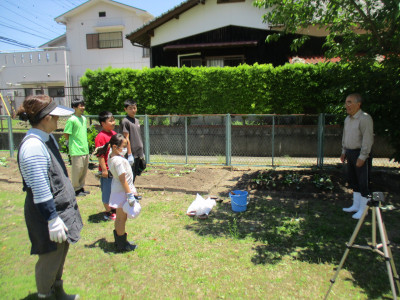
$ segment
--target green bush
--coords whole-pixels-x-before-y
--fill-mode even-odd
[[[81,79],[87,112],[94,115],[103,110],[108,110],[116,114],[123,113],[123,101],[128,97],[137,100],[139,114],[159,115],[172,114],[303,114],[329,113],[338,115],[337,120],[343,121],[345,114],[343,106],[346,95],[355,92],[361,93],[364,97],[363,109],[373,116],[376,134],[387,136],[396,150],[394,157],[400,160],[400,131],[396,125],[400,116],[400,70],[398,61],[388,61],[384,65],[358,65],[323,63],[313,65],[297,64],[274,67],[270,65],[243,65],[236,67],[201,67],[191,68],[157,67],[152,69],[146,68],[141,70],[104,68],[94,71],[88,69]]]
[[[95,139],[98,133],[94,125],[90,125],[90,126],[87,130],[87,134],[89,150],[89,156],[95,149]],[[69,160],[70,162],[69,151],[68,147],[65,143],[65,139],[64,135],[62,135],[59,140],[60,150],[60,152],[68,154]]]

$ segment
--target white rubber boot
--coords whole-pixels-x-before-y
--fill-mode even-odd
[[[348,212],[358,212],[359,208],[360,201],[361,195],[359,192],[353,192],[353,202],[352,206],[347,208],[343,208],[343,211]]]
[[[367,206],[368,200],[367,198],[361,196],[360,199],[359,205],[359,209],[358,212],[353,215],[352,218],[356,219],[360,219],[363,213]],[[368,215],[368,212],[367,213]]]

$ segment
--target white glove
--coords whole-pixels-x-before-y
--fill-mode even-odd
[[[127,159],[130,165],[132,166],[134,163],[134,158],[132,154],[128,154],[128,158]]]
[[[128,203],[131,207],[134,206],[134,205],[136,201],[136,199],[133,193],[126,193],[126,199]]]
[[[62,220],[58,215],[57,217],[49,221],[48,222],[49,233],[50,239],[51,241],[61,243],[67,239],[66,233],[68,229]]]

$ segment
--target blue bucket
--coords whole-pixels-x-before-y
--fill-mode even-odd
[[[229,193],[229,194],[231,201],[232,210],[235,212],[241,212],[246,211],[247,207],[247,200],[248,192],[246,191],[234,190],[233,192],[234,194]]]

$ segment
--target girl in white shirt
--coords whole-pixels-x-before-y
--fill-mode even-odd
[[[108,160],[109,171],[112,173],[113,177],[111,188],[111,193],[109,202],[109,206],[116,209],[116,215],[114,235],[116,248],[118,252],[134,251],[137,246],[128,242],[127,239],[127,234],[125,231],[125,227],[128,216],[126,212],[128,210],[140,211],[140,205],[137,201],[137,191],[133,183],[133,178],[132,169],[128,161],[124,156],[126,154],[128,141],[122,134],[116,134],[111,137],[110,141],[101,148],[97,150],[97,155],[102,154],[99,152],[106,151],[110,146],[110,156]]]

